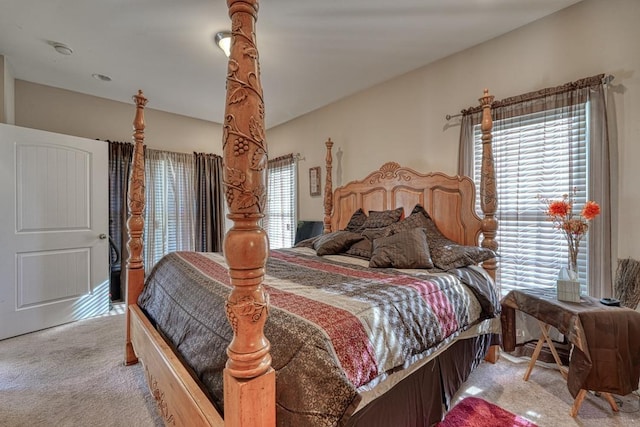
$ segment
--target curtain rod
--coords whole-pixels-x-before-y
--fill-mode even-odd
[[[606,86],[607,85],[611,83],[615,78],[615,76],[610,74],[608,75],[604,75],[601,79],[601,83]],[[448,114],[444,118],[448,121],[452,119],[452,118],[459,117],[463,115],[462,111],[461,113],[456,114],[452,115]],[[581,81],[586,80],[588,79],[583,79],[577,82],[583,82]],[[473,107],[476,108],[478,107]]]

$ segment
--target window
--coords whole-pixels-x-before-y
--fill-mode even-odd
[[[176,153],[147,149],[145,155],[145,177],[146,185],[145,192],[146,204],[145,208],[144,253],[145,268],[147,273],[161,257],[169,252],[181,250],[195,250],[195,209],[194,160],[192,154]]]
[[[497,215],[499,223],[497,238],[499,245],[499,264],[497,280],[503,294],[514,288],[525,287],[555,287],[559,269],[567,265],[568,249],[563,233],[553,228],[543,211],[544,207],[537,196],[557,199],[577,188],[577,193],[575,209],[580,209],[587,199],[588,189],[588,157],[589,136],[587,122],[589,104],[586,102],[519,115],[509,114],[494,121],[493,134],[493,147],[499,203]],[[588,246],[589,232],[580,244],[578,266],[582,292],[587,293],[586,282],[588,267]],[[480,125],[475,125],[474,130],[474,180],[479,187],[482,148]],[[477,198],[477,211],[481,213],[479,196]]]
[[[296,186],[297,178],[297,167],[294,155],[287,155],[268,161],[268,173],[267,204],[266,215],[263,221],[263,226],[269,237],[270,249],[293,247],[297,220],[297,190]]]
[[[602,212],[590,225],[579,251],[578,269],[583,292],[595,298],[611,296],[613,292],[611,240],[611,160],[607,114],[606,89],[612,77],[601,74],[493,102],[491,107],[494,125],[492,146],[494,153],[498,202],[498,257],[497,284],[506,291],[511,287],[554,286],[557,272],[568,263],[568,249],[562,235],[547,220],[537,196],[555,199],[578,188],[575,209],[581,209],[586,199],[598,202]],[[459,159],[459,173],[470,176],[479,184],[479,135],[480,107],[473,107],[464,111],[461,125]]]

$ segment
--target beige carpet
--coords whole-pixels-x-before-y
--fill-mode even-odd
[[[140,427],[164,425],[157,415],[154,401],[148,393],[141,365],[123,367],[124,315],[120,314],[85,320],[5,340],[0,341],[0,426],[13,427],[51,426],[60,427],[92,426],[117,427],[123,426]]]
[[[141,365],[123,367],[124,315],[119,314],[82,321],[6,340],[0,342],[0,425],[5,427],[50,426],[62,427],[89,426],[95,427],[120,426],[149,427],[162,425],[146,385]],[[596,427],[640,425],[640,399],[634,394],[622,398],[621,412],[614,414],[604,400],[590,393],[575,420],[568,415],[572,399],[559,372],[548,365],[540,365],[535,368],[528,382],[521,380],[527,365],[525,360],[502,357],[496,365],[484,363],[475,371],[456,397],[456,401],[470,395],[485,399],[534,422],[540,427],[571,426]]]
[[[607,402],[603,398],[590,393],[586,397],[576,418],[572,418],[569,413],[573,400],[567,388],[566,383],[555,365],[539,363],[534,368],[527,382],[522,379],[528,364],[528,359],[501,355],[500,360],[494,365],[484,362],[475,370],[456,396],[454,403],[467,396],[479,397],[494,403],[543,427],[561,427],[570,426],[595,427],[640,426],[640,397],[635,393],[622,397],[613,395],[618,402],[620,409],[619,413],[614,413]]]

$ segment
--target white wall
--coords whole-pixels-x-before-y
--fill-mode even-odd
[[[299,152],[307,159],[300,163],[300,188],[299,219],[318,220],[323,218],[322,197],[310,198],[308,190],[308,168],[324,164],[324,141],[330,136],[335,143],[334,153],[340,149],[343,153],[340,161],[334,160],[334,185],[360,178],[385,162],[392,160],[420,171],[439,171],[456,174],[459,131],[458,121],[447,122],[444,117],[476,104],[485,87],[499,99],[561,84],[600,73],[613,74],[615,78],[609,92],[609,106],[612,152],[617,170],[613,189],[614,257],[640,259],[640,229],[634,222],[640,209],[640,142],[640,47],[640,0],[585,0],[580,3],[507,34],[350,97],[268,131],[271,157],[290,152]]]
[[[16,98],[15,103],[16,125],[87,138],[128,142],[132,141],[135,106],[133,100],[129,103],[118,102],[70,91],[20,80],[16,80],[15,85]],[[153,109],[153,94],[144,94],[149,99],[145,111],[145,143],[149,148],[180,152],[202,152],[222,154],[222,128],[220,124],[168,113]]]
[[[584,0],[578,4],[512,32],[350,97],[267,131],[271,158],[291,152],[300,152],[305,159],[300,162],[300,219],[319,220],[323,218],[322,197],[309,197],[308,168],[324,165],[326,137],[334,139],[334,186],[362,177],[385,162],[392,160],[421,171],[443,171],[450,174],[456,174],[459,129],[456,119],[448,123],[444,117],[476,104],[485,86],[499,99],[571,81],[600,73],[609,73],[617,76],[611,87],[609,108],[616,182],[612,194],[614,202],[614,257],[640,259],[640,235],[633,221],[640,210],[640,172],[636,165],[640,159],[640,48],[640,0]],[[134,103],[121,103],[27,82],[15,80],[15,120],[17,125],[92,138],[131,141]],[[221,154],[222,129],[219,124],[153,110],[153,94],[146,94],[149,98],[146,114],[146,141],[149,147],[182,152],[201,151]]]

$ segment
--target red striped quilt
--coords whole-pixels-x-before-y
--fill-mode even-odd
[[[358,389],[370,386],[389,374],[427,356],[441,345],[481,319],[494,316],[497,300],[491,284],[480,275],[461,269],[457,275],[447,274],[431,275],[421,271],[404,272],[392,269],[372,269],[336,259],[330,260],[303,249],[271,251],[266,270],[265,289],[269,293],[271,306],[264,333],[271,343],[272,366],[276,369],[277,413],[278,425],[333,426],[359,403]],[[222,372],[226,359],[225,349],[233,336],[224,313],[224,302],[230,291],[227,269],[222,254],[186,252],[177,252],[165,256],[151,271],[139,303],[193,370],[209,392],[214,403],[222,407]]]

